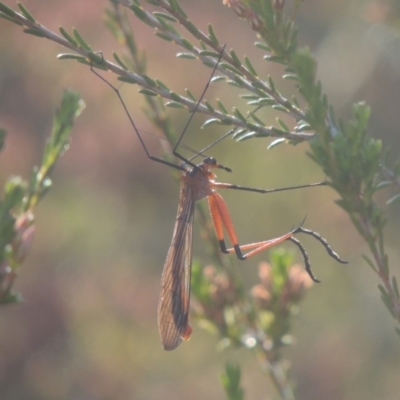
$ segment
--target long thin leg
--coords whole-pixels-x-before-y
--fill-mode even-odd
[[[186,170],[183,166],[172,163],[165,160],[161,158],[151,155],[148,150],[143,139],[140,134],[134,122],[118,89],[104,78],[96,71],[94,69],[92,64],[90,68],[93,73],[110,87],[116,94],[121,103],[138,138],[147,157],[152,160],[186,172]],[[223,53],[225,49],[225,44],[222,49],[218,59],[213,69],[210,77],[196,105],[192,111],[190,116],[183,130],[175,144],[172,152],[174,156],[181,160],[186,164],[196,168],[196,164],[195,164],[177,152],[177,150],[185,134],[187,129],[191,122],[195,113],[204,97],[206,92],[208,89],[212,78],[215,72],[222,57]]]
[[[245,191],[249,191],[263,194],[276,192],[289,190],[296,189],[312,187],[321,186],[326,186],[328,182],[324,181],[309,184],[287,187],[271,189],[263,189],[243,186],[234,184],[217,182],[212,182],[212,187],[218,189],[228,189]]]
[[[286,240],[293,236],[296,232],[294,230],[280,237],[265,241],[244,245],[239,245],[237,236],[225,201],[219,193],[213,192],[208,198],[210,211],[218,240],[222,252],[227,253],[231,253],[235,252],[239,259],[243,260]],[[234,247],[230,249],[227,249],[224,239],[223,231],[224,227]],[[252,250],[246,254],[243,254],[243,251]]]
[[[169,166],[180,170],[185,171],[185,168],[180,165],[175,164],[167,161],[163,159],[150,154],[147,148],[143,139],[140,134],[138,129],[135,124],[132,117],[129,112],[119,90],[113,85],[104,78],[94,69],[91,64],[91,71],[99,78],[109,86],[116,94],[121,103],[128,118],[138,138],[147,157],[152,160]]]
[[[91,64],[90,68],[93,73],[110,87],[116,94],[121,103],[128,118],[138,138],[147,157],[152,160],[174,168],[179,170],[186,171],[184,167],[167,161],[159,157],[150,154],[144,141],[140,134],[138,129],[135,124],[118,89],[98,73]],[[206,92],[210,84],[212,78],[216,70],[224,52],[226,46],[223,46],[222,50],[216,63],[209,79],[195,107],[192,111],[190,116],[183,130],[175,144],[172,151],[174,156],[181,160],[185,163],[195,168],[196,168],[196,165],[186,158],[178,153],[177,150],[185,134],[188,127],[191,122],[196,111],[199,105],[203,99]]]
[[[243,245],[239,245],[237,236],[226,204],[222,196],[215,192],[208,197],[210,210],[216,233],[220,246],[222,252],[227,253],[235,253],[237,257],[241,260],[251,257],[286,240],[290,240],[299,248],[304,260],[306,270],[313,281],[319,282],[312,272],[308,255],[305,249],[299,240],[293,237],[298,233],[304,233],[312,236],[316,239],[323,245],[330,256],[341,263],[348,263],[344,260],[330,247],[328,242],[316,232],[304,228],[300,226],[282,236],[268,240],[260,242]],[[224,227],[234,247],[228,249],[225,244],[223,232]],[[244,254],[242,253],[250,249],[248,253]]]

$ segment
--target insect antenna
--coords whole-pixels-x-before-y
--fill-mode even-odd
[[[197,156],[207,157],[203,154],[204,150],[197,152],[186,145],[182,145],[181,142],[190,124],[210,85],[211,81],[220,62],[224,51],[225,51],[225,45],[224,45],[214,66],[210,77],[202,92],[200,97],[195,106],[190,112],[190,116],[187,121],[181,133],[175,143],[172,150],[172,154],[186,164],[194,168],[198,168],[191,160]],[[148,149],[123,99],[119,89],[107,80],[95,70],[91,59],[90,61],[90,70],[100,79],[112,89],[117,96],[136,134],[147,157],[152,160],[174,168],[179,170],[186,171],[185,165],[178,165],[151,154]],[[177,150],[180,146],[196,154],[192,158],[188,159],[183,156],[184,155],[179,154]],[[206,149],[210,148],[230,134],[230,131],[229,133],[215,142],[205,148]],[[99,54],[103,57],[102,53]]]
[[[212,79],[222,58],[226,46],[223,44],[221,51],[217,60],[214,66],[211,74],[209,79],[200,96],[200,97],[191,113],[191,114],[182,131],[177,141],[173,150],[173,154],[178,158],[195,168],[197,166],[191,162],[191,159],[187,159],[181,155],[176,151],[179,146],[181,141],[187,130],[194,116],[210,85]]]
[[[95,75],[112,89],[117,96],[136,134],[147,157],[151,160],[171,167],[180,170],[185,171],[185,167],[173,163],[153,155],[149,151],[128,109],[124,101],[118,88],[113,85],[96,71],[93,67],[93,63],[91,61],[90,68],[91,72],[95,74]]]

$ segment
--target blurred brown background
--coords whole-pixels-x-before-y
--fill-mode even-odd
[[[25,303],[0,309],[0,400],[224,399],[218,377],[226,359],[241,361],[246,399],[271,398],[277,394],[252,355],[244,351],[216,352],[217,339],[196,326],[191,340],[172,353],[163,352],[157,335],[156,312],[160,275],[172,234],[178,197],[178,185],[168,169],[146,159],[115,95],[84,66],[72,61],[58,61],[56,55],[66,50],[49,41],[24,34],[19,26],[0,20],[0,123],[8,132],[6,148],[0,156],[1,186],[11,173],[28,178],[32,166],[39,163],[44,142],[50,130],[53,115],[65,87],[80,91],[88,106],[75,125],[70,150],[61,158],[53,177],[54,186],[36,211],[37,230],[34,245],[15,287],[24,295]],[[305,240],[316,275],[324,282],[311,288],[293,328],[298,343],[287,352],[300,399],[398,400],[400,391],[399,339],[393,329],[393,323],[379,298],[376,278],[360,257],[367,249],[345,215],[333,202],[336,194],[327,187],[265,196],[249,193],[225,193],[242,244],[281,235],[307,216],[306,226],[322,233],[350,264],[345,267],[332,261],[317,244]],[[393,159],[399,152],[400,47],[399,30],[395,28],[396,10],[391,2],[306,0],[297,18],[301,43],[309,45],[318,59],[318,73],[325,91],[341,116],[348,117],[351,102],[365,100],[373,107],[369,133],[391,147]],[[238,144],[228,139],[209,152],[235,171],[231,176],[221,172],[218,179],[251,186],[269,188],[317,181],[325,178],[305,153],[307,146],[282,146],[267,152],[267,140],[255,140]],[[262,52],[251,45],[256,39],[248,26],[218,0],[180,0],[185,10],[203,31],[211,22],[221,40],[241,56],[248,55],[262,76],[273,75],[285,94],[290,95],[292,88],[287,82],[280,82],[281,69],[262,60]],[[119,49],[102,22],[107,1],[23,1],[40,23],[51,29],[76,27],[95,50],[102,50],[106,57]],[[177,91],[186,87],[199,95],[211,71],[193,61],[175,59],[177,48],[155,37],[151,30],[133,17],[132,24],[140,49],[146,49],[150,75],[160,79]],[[387,248],[393,272],[399,276],[399,205],[388,209]],[[155,132],[143,113],[143,100],[134,86],[124,85],[122,92],[140,130]],[[197,130],[204,118],[198,115],[186,135],[186,143],[196,149],[216,139],[222,130]],[[268,259],[268,253],[239,265],[249,287],[256,282],[258,262]],[[233,107],[232,90],[226,92],[223,84],[214,84],[209,91],[208,99],[219,97]],[[208,262],[204,244],[196,232],[193,254]],[[172,111],[177,131],[185,124],[187,113]],[[160,154],[160,143],[148,137],[153,154]]]

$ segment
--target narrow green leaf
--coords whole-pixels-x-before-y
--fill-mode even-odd
[[[236,75],[233,77],[233,81],[236,82],[237,86],[240,87],[244,87],[245,84],[243,79]]]
[[[252,101],[248,101],[247,104],[251,106],[258,106],[257,110],[263,107],[261,106],[259,106],[259,101],[257,100],[250,100]]]
[[[220,99],[215,100],[217,101],[217,104],[221,112],[225,113],[223,114],[228,114],[228,112],[224,105]]]
[[[62,53],[58,55],[57,58],[61,60],[64,59],[72,59],[80,61],[86,61],[87,63],[87,59],[84,57],[76,54],[68,53]]]
[[[390,186],[392,185],[392,182],[390,181],[382,181],[378,183],[374,188],[374,190],[375,192]]]
[[[21,12],[25,18],[29,21],[33,23],[36,23],[36,21],[34,17],[32,15],[27,9],[24,5],[19,2],[17,4]]]
[[[312,130],[312,129],[310,125],[306,123],[301,123],[303,124],[300,124],[295,127],[295,131],[298,132],[308,131]]]
[[[211,80],[210,82],[213,83],[221,81],[225,81],[226,79],[226,77],[224,76],[218,75],[220,76],[214,76]]]
[[[153,91],[152,91],[148,89],[142,88],[144,89],[139,89],[138,92],[145,95],[152,96],[158,96],[158,94]]]
[[[203,129],[213,124],[220,124],[221,122],[221,120],[217,118],[211,118],[207,120],[206,120],[201,127],[201,129]]]
[[[386,289],[380,284],[378,284],[378,288],[381,293],[382,296],[388,296]]]
[[[179,58],[188,59],[195,59],[197,58],[194,54],[190,53],[183,53],[179,52],[181,53],[177,53],[177,55],[175,55]]]
[[[212,113],[214,113],[215,110],[211,104],[206,100],[204,100],[204,103],[208,110]]]
[[[190,21],[186,21],[185,27],[193,36],[197,38],[198,37],[200,32],[199,31],[197,27],[191,22]]]
[[[4,189],[5,197],[2,203],[2,211],[6,210],[9,211],[22,201],[23,198],[26,194],[27,185],[25,181],[21,177],[17,176],[9,176],[5,184]],[[10,214],[10,218],[11,230],[13,231],[14,220]],[[7,220],[9,220],[8,213],[7,215]]]
[[[118,64],[125,70],[129,70],[129,69],[116,52],[113,52],[113,57]]]
[[[175,22],[175,23],[179,21],[176,18],[169,14],[162,12],[153,12],[153,14],[155,17],[165,19],[169,21]]]
[[[240,385],[241,371],[239,365],[228,363],[226,363],[225,367],[225,371],[220,375],[220,379],[225,391],[228,400],[243,400],[244,396],[244,392]]]
[[[397,194],[388,200],[386,204],[388,205],[392,205],[398,203],[400,200],[400,193],[398,194]]]
[[[299,81],[299,79],[297,75],[295,74],[285,74],[281,77],[284,79],[289,80],[293,80],[297,82]]]
[[[210,24],[209,23],[208,28],[209,38],[214,44],[219,46],[219,42],[216,36],[213,26]]]
[[[265,97],[258,100],[257,103],[260,106],[269,106],[276,105],[276,100],[270,97]]]
[[[182,38],[181,41],[181,45],[187,50],[192,51],[194,49],[194,45],[191,42],[184,38]]]
[[[187,16],[183,10],[180,6],[178,2],[179,1],[173,0],[169,0],[170,5],[174,12],[178,13],[186,19],[187,19]]]
[[[157,20],[161,26],[163,30],[164,30],[170,33],[175,32],[173,33],[178,33],[179,37],[180,36],[178,32],[173,28],[171,24],[166,21],[165,19],[156,17]]]
[[[284,65],[286,65],[286,63],[285,59],[279,56],[267,55],[263,57],[266,61],[278,63]]]
[[[218,59],[220,55],[217,52],[208,50],[201,50],[200,52],[199,50],[199,55],[203,57],[209,57],[216,58]]]
[[[247,130],[243,128],[236,130],[234,134],[233,133],[232,138],[238,140],[239,137],[246,132],[247,132]]]
[[[251,112],[250,115],[253,120],[258,124],[262,126],[264,126],[265,125],[262,120],[261,120],[256,116],[254,112]]]
[[[80,59],[76,60],[80,63],[90,66],[93,64],[85,58]],[[103,70],[107,70],[106,69],[100,66],[97,66],[95,67]]]
[[[22,26],[22,24],[20,22],[6,14],[0,11],[0,18],[7,20],[18,25]]]
[[[280,118],[276,118],[276,120],[281,128],[283,130],[287,132],[290,132],[290,130],[287,126]]]
[[[226,83],[230,85],[236,87],[234,88],[239,88],[242,86],[240,85],[234,80],[230,79],[231,80],[227,80]]]
[[[242,75],[242,73],[236,68],[232,65],[225,62],[220,62],[220,67],[226,70],[232,71],[233,72],[237,75]]]
[[[277,146],[286,142],[287,140],[283,138],[279,138],[273,141],[268,145],[267,150],[269,150]]]
[[[60,26],[59,29],[60,32],[65,39],[72,45],[77,47],[78,45],[77,41],[73,38],[68,33],[64,28]]]
[[[254,44],[256,47],[269,52],[270,50],[270,49],[267,44],[266,44],[262,42],[255,42]]]
[[[197,102],[197,100],[194,95],[193,95],[189,89],[185,89],[186,92],[188,96],[192,101]]]
[[[266,84],[261,81],[256,80],[256,81],[251,82],[251,85],[255,88],[260,90],[260,96],[265,96],[265,92]]]
[[[129,76],[119,76],[117,79],[120,81],[132,84],[136,84],[138,83],[137,79],[134,78]]]
[[[395,317],[393,307],[393,305],[389,296],[386,293],[381,295],[381,298],[386,307],[392,316]]]
[[[236,140],[239,142],[240,142],[251,139],[257,136],[257,132],[253,131],[245,131],[248,132],[240,136],[238,136]]]
[[[0,11],[2,12],[13,19],[14,19],[16,12],[12,9],[2,2],[0,2]]]
[[[247,68],[250,72],[250,73],[256,77],[258,76],[256,71],[252,64],[251,63],[248,57],[246,56],[244,56],[244,61]]]
[[[296,108],[300,108],[299,102],[295,96],[293,94],[292,99],[292,103]],[[334,119],[333,121],[335,121]]]
[[[34,35],[35,36],[40,37],[42,38],[47,36],[41,31],[40,30],[27,28],[28,29],[24,29],[23,31],[28,34]]]
[[[149,86],[156,87],[157,85],[155,81],[151,78],[146,75],[147,74],[142,74],[143,79],[144,79]]]
[[[147,24],[148,24],[148,17],[145,11],[138,5],[134,3],[130,3],[129,7],[135,14],[138,18]]]
[[[173,42],[173,39],[169,36],[161,32],[156,32],[155,35],[164,40],[169,42]]]
[[[232,125],[232,122],[230,118],[222,118],[220,123],[222,124],[220,125]]]
[[[73,34],[76,41],[78,42],[79,46],[86,50],[92,52],[93,54],[93,51],[90,46],[86,43],[80,34],[75,27],[74,29],[73,27]]]
[[[158,87],[169,92],[170,92],[170,89],[161,81],[157,79],[155,81]]]
[[[235,107],[234,106],[233,113],[236,117],[244,122],[247,122],[247,120],[239,110]]]
[[[102,53],[89,53],[88,56],[90,64],[96,67],[96,68],[100,68],[104,70],[107,70],[108,68],[107,63],[106,63]]]
[[[276,93],[275,85],[271,76],[268,76],[268,80],[270,88],[272,92]]]
[[[252,101],[248,101],[247,104],[251,106],[258,106],[259,104],[259,100],[250,100]],[[257,109],[257,110],[263,107],[261,106],[260,105]]]
[[[181,96],[180,96],[176,93],[172,91],[170,91],[170,96],[172,99],[173,100],[179,102],[181,102],[182,101]]]
[[[240,97],[244,99],[253,100],[258,100],[259,98],[259,96],[252,94],[241,94]]]
[[[230,54],[232,59],[233,65],[238,68],[240,68],[242,66],[241,62],[236,53],[234,50],[231,50]]]
[[[53,123],[51,139],[51,143],[58,147],[63,147],[68,139],[70,131],[71,131],[75,120],[81,113],[85,106],[85,104],[81,97],[79,93],[71,90],[64,90],[60,108],[56,112],[56,114]]]
[[[32,177],[30,183],[30,196],[27,205],[27,209],[35,205],[47,192],[51,184],[50,176],[58,159],[69,146],[70,133],[74,124],[75,120],[83,110],[85,104],[81,98],[79,93],[69,90],[65,90],[63,96],[60,108],[56,112],[53,122],[51,135],[46,142],[45,150],[42,159],[40,169],[35,168],[32,172]]]
[[[287,108],[280,104],[275,104],[271,106],[273,107],[272,108],[277,111],[281,111],[282,112],[287,113]]]
[[[169,101],[164,104],[166,107],[175,108],[184,108],[184,106],[180,103],[173,101]]]

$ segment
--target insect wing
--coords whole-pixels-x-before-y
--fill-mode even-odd
[[[161,289],[158,310],[158,321],[159,329],[162,345],[165,350],[173,350],[181,343],[182,339],[188,339],[191,332],[189,321],[190,283],[192,255],[192,238],[194,206],[195,201],[194,196],[194,188],[187,184],[184,180],[181,185],[179,206],[172,240],[162,274]]]

